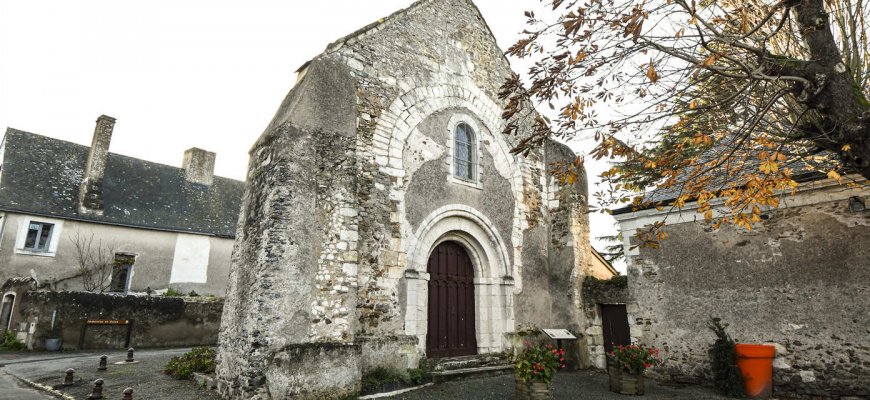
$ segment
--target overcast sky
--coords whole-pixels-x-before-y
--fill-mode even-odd
[[[326,1],[276,0],[225,1],[219,0],[155,0],[145,1],[89,0],[16,1],[8,0],[0,2],[0,128],[10,127],[90,146],[96,118],[102,114],[118,118],[109,151],[180,167],[184,150],[197,146],[217,153],[216,174],[241,180],[245,178],[249,148],[260,135],[295,81],[297,69],[335,40],[411,4],[411,0],[330,0]],[[503,50],[513,43],[524,26],[523,11],[541,7],[537,0],[475,0]],[[601,247],[594,237],[615,233],[611,216],[591,214],[593,245]],[[590,181],[594,183],[604,166],[587,162]],[[589,152],[589,143],[569,143],[576,152]]]

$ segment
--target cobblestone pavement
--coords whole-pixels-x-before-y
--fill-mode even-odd
[[[442,383],[396,396],[388,397],[389,399],[438,400],[456,399],[471,400],[497,400],[514,399],[514,379],[512,374],[492,377]],[[607,399],[630,400],[634,397],[609,392],[607,374],[591,371],[559,372],[554,380],[554,400]],[[698,386],[666,386],[648,378],[645,382],[645,395],[638,399],[675,399],[679,400],[700,399],[729,399],[715,393],[712,389]]]
[[[126,351],[114,350],[61,353],[33,352],[0,353],[0,364],[6,364],[0,370],[0,374],[9,374],[51,387],[64,394],[76,399],[84,399],[90,394],[93,387],[93,381],[99,378],[104,379],[104,399],[120,399],[125,388],[130,387],[134,389],[134,399],[143,400],[177,399],[182,400],[204,400],[219,399],[217,395],[199,387],[190,381],[182,381],[176,380],[163,373],[164,368],[171,358],[182,354],[191,349],[169,349],[167,350],[146,350],[136,351],[135,358],[138,362],[134,364],[114,364],[123,361],[126,357]],[[61,386],[66,368],[73,368],[75,372],[75,385],[68,387]],[[4,383],[0,379],[0,400],[10,399],[46,399],[55,397],[8,397],[4,388]],[[108,355],[108,371],[97,371],[99,357],[102,353]],[[14,378],[9,377],[11,382],[16,383]],[[36,394],[27,389],[25,393]]]

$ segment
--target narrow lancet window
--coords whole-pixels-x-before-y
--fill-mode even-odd
[[[464,123],[459,123],[456,128],[454,142],[454,175],[458,178],[467,181],[475,181],[475,158],[476,154],[475,147],[475,133],[471,127]]]

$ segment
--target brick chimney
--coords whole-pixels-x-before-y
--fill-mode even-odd
[[[103,183],[109,147],[116,119],[102,114],[96,121],[96,126],[79,195],[78,209],[79,215],[102,216],[104,211],[103,194]]]
[[[188,182],[209,186],[213,185],[216,153],[193,147],[184,152],[183,167],[185,171],[185,177]]]

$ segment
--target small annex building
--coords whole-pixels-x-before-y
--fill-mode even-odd
[[[332,44],[298,71],[298,79],[261,137],[253,145],[220,337],[217,372],[218,387],[224,398],[341,398],[358,390],[362,373],[378,367],[417,368],[424,359],[501,353],[523,343],[514,332],[519,324],[532,323],[542,328],[565,328],[580,334],[586,327],[580,287],[591,265],[586,178],[582,169],[576,182],[563,185],[550,172],[552,162],[572,163],[576,154],[566,146],[549,140],[526,156],[510,153],[518,138],[505,136],[500,86],[512,71],[477,7],[469,0],[421,0]],[[584,366],[590,364],[585,341],[575,341],[567,356]],[[528,133],[535,114],[516,122]]]
[[[647,195],[653,206],[645,209],[624,208],[612,211],[623,233],[628,275],[628,296],[632,338],[644,345],[659,348],[665,364],[654,371],[662,378],[686,382],[711,380],[709,348],[716,338],[708,326],[711,318],[720,318],[730,336],[739,343],[775,346],[773,395],[781,394],[831,398],[870,399],[870,333],[866,321],[870,298],[870,194],[862,177],[844,176],[844,180],[857,182],[859,187],[850,187],[819,173],[797,174],[794,179],[800,184],[794,195],[783,194],[779,208],[763,210],[761,221],[752,225],[752,231],[726,224],[716,229],[697,212],[697,204],[688,202],[678,213],[656,209],[655,204],[671,204],[680,194],[673,189],[660,189]],[[633,234],[637,229],[664,220],[667,237],[659,242],[660,249],[638,248]],[[714,213],[728,211],[721,200],[711,202]]]
[[[225,292],[235,231],[244,182],[213,176],[215,154],[196,148],[185,151],[183,169],[107,152],[116,119],[102,115],[97,121],[92,146],[88,147],[10,128],[6,132],[0,147],[0,284],[14,278],[27,278],[42,289],[57,291],[80,291],[84,290],[79,263],[79,255],[94,255],[99,249],[114,252],[114,265],[105,278],[106,287],[96,292],[123,294],[146,293],[149,289],[159,294],[171,287],[179,292],[223,296]],[[18,308],[16,292],[2,293],[1,331],[15,328]],[[90,250],[80,254],[76,248],[78,240],[90,240]]]

